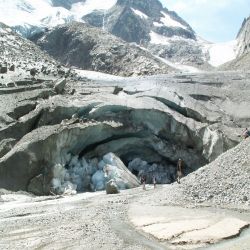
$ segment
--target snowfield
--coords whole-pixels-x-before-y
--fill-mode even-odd
[[[229,42],[223,43],[213,44],[209,49],[210,58],[209,62],[211,65],[216,67],[221,65],[236,58],[236,50],[237,40],[234,40]]]

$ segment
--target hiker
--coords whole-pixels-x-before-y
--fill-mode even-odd
[[[243,132],[242,135],[244,139],[248,138],[250,136],[250,132],[247,127]]]
[[[180,180],[183,176],[183,163],[182,159],[179,158],[178,162],[177,163],[177,183],[181,184],[180,183]]]
[[[142,175],[144,176],[141,176],[141,183],[144,191],[145,189],[146,191],[146,186],[145,188],[146,182],[146,176]]]
[[[153,176],[153,180],[154,190],[156,187],[156,178],[157,177]]]

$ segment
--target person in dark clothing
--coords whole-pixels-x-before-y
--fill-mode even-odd
[[[247,127],[243,132],[242,135],[244,139],[248,138],[250,136],[250,132]]]
[[[153,180],[154,190],[156,187],[156,177],[154,175],[152,179]]]
[[[177,163],[177,181],[180,185],[180,180],[183,176],[183,163],[182,159],[179,159]]]
[[[146,191],[146,186],[145,188],[146,182],[146,176],[144,175],[142,176],[141,177],[141,183],[144,191],[145,189]]]

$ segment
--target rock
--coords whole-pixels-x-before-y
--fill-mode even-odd
[[[9,71],[15,71],[15,65],[13,64],[9,67]]]
[[[117,185],[116,186],[116,182],[112,179],[110,180],[106,183],[106,193],[109,194],[118,194],[120,192]]]
[[[7,65],[2,65],[0,68],[0,73],[2,74],[6,74],[8,70],[7,67]]]
[[[54,89],[57,94],[62,94],[64,91],[66,84],[67,83],[65,78],[59,80],[57,80],[54,85]]]
[[[107,154],[103,157],[103,160],[106,165],[105,165],[103,170],[107,179],[108,180],[112,180],[115,182],[119,189],[127,189],[131,188],[138,187],[140,184],[139,180],[130,172],[124,164],[115,154],[111,153]]]
[[[120,91],[121,92],[123,89],[123,88],[116,86],[115,87],[113,93],[114,95],[118,95]]]
[[[44,176],[41,174],[37,176],[32,179],[31,180],[28,186],[27,191],[32,193],[36,195],[44,195],[45,191],[44,193]]]
[[[33,78],[37,73],[37,70],[38,69],[32,68],[30,70],[30,74]]]
[[[2,157],[12,149],[16,142],[16,139],[10,138],[6,138],[8,139],[5,139],[1,141],[0,142],[0,158]]]

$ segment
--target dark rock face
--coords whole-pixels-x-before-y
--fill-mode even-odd
[[[107,33],[98,29],[85,24],[75,22],[70,24],[59,26],[46,34],[36,42],[40,47],[48,52],[52,56],[64,64],[78,67],[82,69],[92,70],[119,75],[127,76],[134,75],[154,74],[168,72],[172,70],[169,67],[158,59],[153,56],[148,52],[141,49],[134,45],[130,45]]]
[[[149,34],[150,30],[150,28],[142,19],[137,17],[129,7],[124,7],[121,13],[119,18],[113,26],[110,32],[128,42],[135,42],[139,44],[142,41],[150,40]]]

